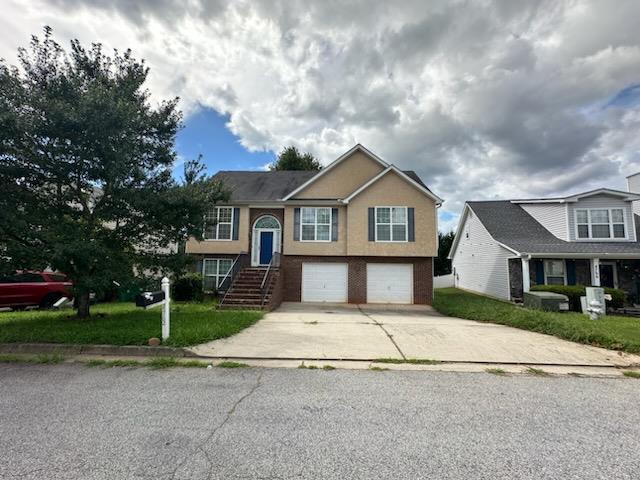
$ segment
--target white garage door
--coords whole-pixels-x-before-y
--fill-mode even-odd
[[[369,263],[367,266],[367,303],[390,303],[409,304],[413,303],[413,264],[381,264]]]
[[[342,303],[347,302],[347,273],[348,269],[346,263],[302,263],[302,302],[337,302]]]

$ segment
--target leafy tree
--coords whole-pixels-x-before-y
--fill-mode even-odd
[[[453,231],[446,233],[438,232],[439,245],[438,248],[438,255],[435,260],[434,273],[437,276],[450,274],[452,272],[451,261],[447,257],[450,251],[455,235]]]
[[[130,50],[108,57],[99,43],[86,50],[77,40],[72,41],[69,53],[53,40],[51,28],[46,27],[43,38],[33,37],[29,49],[19,49],[20,68],[0,62],[0,265],[3,270],[54,268],[67,274],[74,284],[78,317],[89,316],[89,292],[102,292],[137,275],[167,272],[185,265],[185,256],[172,251],[190,236],[201,237],[205,209],[226,196],[222,185],[205,176],[200,159],[186,162],[184,181],[177,183],[170,174],[175,160],[174,141],[182,122],[176,99],[152,106],[144,85],[148,72],[145,62],[134,59]]]
[[[322,167],[319,161],[310,153],[301,154],[295,146],[290,146],[285,148],[279,153],[276,161],[269,166],[270,170],[303,170],[318,171]]]

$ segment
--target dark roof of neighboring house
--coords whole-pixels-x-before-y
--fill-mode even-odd
[[[418,175],[417,175],[415,171],[410,170],[406,170],[402,172],[407,175],[410,178],[415,181],[421,186],[425,188],[430,192],[433,193],[429,188],[427,185],[425,185]]]
[[[508,201],[472,201],[466,202],[495,240],[520,253],[577,254],[618,254],[635,253],[640,254],[640,242],[567,242],[556,237],[522,208],[518,204],[514,204]],[[640,218],[634,214],[636,238],[639,237]]]
[[[313,171],[221,171],[214,175],[215,179],[221,180],[226,187],[231,191],[230,201],[278,201],[310,179],[319,172]],[[423,187],[430,191],[414,171],[403,171],[406,175]]]

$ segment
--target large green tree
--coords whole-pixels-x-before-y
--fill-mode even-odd
[[[450,274],[452,272],[451,261],[447,258],[455,237],[455,232],[451,231],[447,233],[438,232],[439,245],[438,246],[438,255],[435,260],[434,273],[437,276]]]
[[[322,167],[319,161],[310,153],[302,153],[294,146],[290,146],[283,149],[279,154],[275,162],[270,165],[270,170],[303,170],[318,171]]]
[[[223,187],[203,174],[203,167],[199,160],[186,162],[184,181],[178,182],[171,176],[176,156],[174,149],[175,136],[182,123],[176,99],[153,105],[144,84],[149,72],[143,61],[136,61],[129,50],[106,55],[99,43],[85,49],[77,40],[72,41],[68,52],[53,40],[51,29],[45,28],[43,38],[33,37],[29,49],[20,49],[18,68],[0,61],[0,269],[39,269],[47,266],[66,273],[74,283],[78,317],[89,316],[89,293],[104,291],[137,275],[173,269],[184,263],[184,256],[173,253],[174,248],[190,236],[201,237],[204,211],[225,196]]]

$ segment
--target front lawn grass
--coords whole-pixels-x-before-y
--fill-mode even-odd
[[[224,368],[248,368],[249,366],[248,364],[240,362],[228,361],[223,361],[219,363],[218,362],[217,367]]]
[[[135,307],[133,303],[118,302],[91,306],[91,318],[85,320],[75,319],[73,310],[0,312],[0,343],[60,343],[81,344],[146,345],[150,337],[161,337],[161,307],[146,310]],[[215,303],[173,302],[171,306],[171,329],[169,338],[163,345],[178,347],[188,346],[230,336],[252,325],[262,317],[262,312],[250,311],[215,310]]]
[[[640,319],[617,316],[606,316],[594,321],[580,313],[573,312],[557,313],[528,309],[501,301],[453,288],[435,289],[433,307],[439,312],[450,316],[479,321],[497,323],[531,331],[553,335],[571,341],[634,353],[640,353]]]

